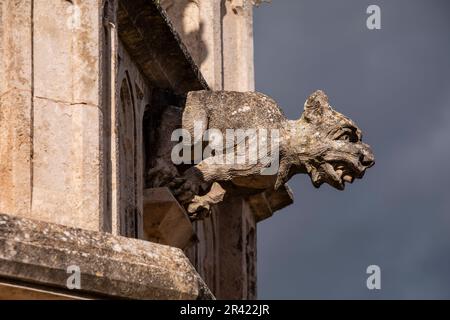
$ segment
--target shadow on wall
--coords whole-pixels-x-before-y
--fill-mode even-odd
[[[208,56],[208,49],[206,43],[203,38],[204,32],[204,24],[201,20],[200,7],[200,0],[162,0],[160,4],[167,13],[175,29],[178,33],[188,49],[196,64],[201,68],[203,64]]]

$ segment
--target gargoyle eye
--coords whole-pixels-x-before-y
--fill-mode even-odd
[[[346,129],[335,139],[338,140],[351,142],[353,143],[358,142],[358,138],[355,132],[349,129]]]

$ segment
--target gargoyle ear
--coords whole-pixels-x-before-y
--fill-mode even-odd
[[[304,105],[304,115],[306,119],[311,121],[318,117],[321,117],[324,113],[326,111],[330,109],[330,105],[329,104],[327,95],[321,90],[317,90],[309,96]]]

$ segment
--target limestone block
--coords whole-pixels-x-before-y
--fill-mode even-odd
[[[32,174],[31,165],[32,129],[31,127],[32,113],[31,95],[32,91],[32,50],[31,46],[32,24],[32,0],[26,0],[20,1],[4,0],[0,2],[0,211],[6,211],[26,217],[30,213],[31,193],[31,178]]]
[[[97,107],[82,105],[72,105],[45,99],[34,98],[34,143],[32,216],[45,221],[94,230],[99,230],[100,222],[100,190],[99,137],[100,111]]]
[[[86,1],[77,0],[73,1],[36,1],[34,9],[34,72],[35,96],[74,103],[83,103],[95,105],[99,104],[99,18],[98,1]]]
[[[22,286],[43,287],[51,291],[94,298],[151,299],[215,299],[210,291],[181,250],[176,248],[135,239],[126,238],[105,233],[74,228],[0,214],[0,277],[7,282],[19,278]],[[67,278],[73,274],[67,272],[69,266],[79,266],[80,275],[80,290],[67,288]]]
[[[202,73],[209,85],[214,90],[219,90],[223,89],[222,76],[222,58],[221,23],[222,17],[221,10],[222,2],[219,0],[201,0],[199,3],[200,16],[199,31],[200,48],[202,52],[199,56],[200,69]]]
[[[196,242],[197,238],[194,232],[193,227],[184,209],[180,205],[168,188],[153,188],[144,190],[143,202],[143,229],[144,239],[154,242],[168,245],[180,248],[185,249],[192,245]]]
[[[200,66],[199,60],[201,55],[203,54],[201,46],[200,21],[199,1],[195,0],[162,0],[161,5],[167,13],[174,27],[189,51],[195,62]]]
[[[253,52],[253,6],[250,0],[231,0],[224,2],[225,10],[222,23],[223,33],[223,63],[224,83],[223,85],[225,90],[244,91],[254,91],[254,75]]]
[[[32,0],[15,1],[11,0],[2,0],[0,3],[0,95],[14,88],[21,90],[31,90],[32,50],[31,42],[32,30]]]
[[[218,264],[222,266],[226,265],[226,268],[220,268],[220,274],[218,290],[214,294],[220,299],[256,299],[256,226],[253,216],[247,203],[242,199],[235,197],[219,205],[220,213],[227,213],[219,216],[218,233],[222,235],[218,244],[219,250]]]
[[[222,61],[221,50],[222,46],[221,39],[221,0],[161,0],[160,4],[167,13],[174,28],[187,48],[194,61],[199,67],[202,74],[211,88],[215,90],[222,90]]]

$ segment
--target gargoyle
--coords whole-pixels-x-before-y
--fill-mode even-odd
[[[344,189],[346,183],[352,183],[355,178],[362,178],[366,169],[374,165],[374,156],[369,145],[363,143],[361,131],[352,120],[332,109],[325,92],[318,90],[307,99],[304,105],[304,112],[298,120],[288,120],[273,99],[263,94],[255,92],[201,91],[190,92],[186,95],[184,109],[168,109],[161,122],[164,127],[164,118],[174,120],[177,116],[183,128],[193,137],[201,137],[209,128],[226,135],[227,129],[256,129],[256,136],[261,129],[278,131],[278,140],[270,143],[267,154],[260,154],[248,147],[248,140],[257,140],[258,137],[247,136],[244,140],[235,139],[225,142],[222,149],[185,170],[178,175],[179,170],[170,161],[170,151],[177,142],[172,143],[166,150],[161,152],[156,165],[149,174],[150,180],[155,181],[154,186],[167,185],[184,206],[193,219],[200,218],[209,212],[210,206],[221,201],[226,193],[237,189],[241,193],[258,193],[280,188],[294,175],[300,173],[308,174],[314,186],[319,188],[324,182],[340,190]],[[258,153],[257,161],[252,163],[223,163],[223,157],[236,155],[239,149],[247,153],[254,152]],[[270,175],[263,171],[273,164],[273,160],[280,165]],[[190,141],[193,145],[205,147],[201,138]],[[166,126],[165,131],[169,130],[171,126]],[[243,143],[245,148],[238,149]]]

